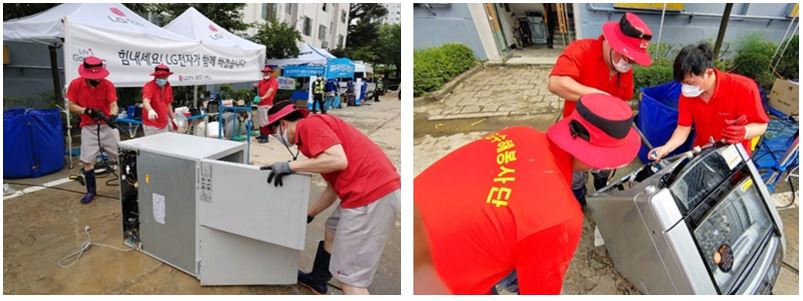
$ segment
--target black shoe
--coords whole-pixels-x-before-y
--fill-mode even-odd
[[[94,169],[83,172],[87,189],[87,193],[81,198],[80,202],[83,204],[87,204],[91,202],[96,196],[96,184],[95,173]]]
[[[298,272],[298,283],[310,289],[316,294],[327,294],[327,282],[332,278],[332,274],[329,272],[330,254],[325,250],[323,241],[320,241],[318,247],[312,271],[309,273],[305,273],[301,271]]]
[[[601,178],[596,178],[594,179],[594,183],[595,191],[598,191],[608,185],[608,178],[604,177],[599,177]]]
[[[578,189],[572,189],[572,191],[575,197],[582,207],[585,207],[586,203],[586,188],[584,185],[582,188]]]

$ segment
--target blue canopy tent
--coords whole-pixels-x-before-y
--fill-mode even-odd
[[[349,58],[339,58],[337,59],[331,59],[327,62],[326,71],[326,75],[327,81],[332,81],[338,79],[345,78],[352,79],[354,76],[355,65]],[[340,108],[341,98],[340,93],[336,93],[334,97],[325,101],[325,105],[327,109],[334,108]],[[339,85],[335,81],[334,86],[339,90]],[[309,108],[312,109],[313,104],[309,104]]]
[[[306,43],[300,48],[299,57],[275,60],[268,60],[267,64],[276,67],[282,68],[282,76],[286,77],[301,78],[309,78],[312,76],[322,75],[326,78],[352,78],[355,66],[348,58],[338,58],[323,49],[315,47]],[[309,108],[312,109],[312,103],[309,88],[294,91],[291,96],[291,101],[303,100],[307,100]]]

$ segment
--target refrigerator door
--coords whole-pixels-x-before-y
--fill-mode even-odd
[[[200,251],[199,271],[202,285],[286,284],[296,283],[299,250],[303,250],[305,240],[307,207],[309,200],[310,176],[295,174],[283,177],[284,185],[279,188],[267,183],[268,171],[262,171],[256,166],[212,160],[200,160],[197,181]]]

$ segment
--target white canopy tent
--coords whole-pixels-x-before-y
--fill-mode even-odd
[[[194,8],[190,7],[183,13],[168,24],[163,27],[164,29],[195,41],[199,41],[204,48],[209,52],[214,54],[219,57],[228,56],[246,60],[246,65],[241,72],[227,74],[226,78],[228,82],[233,82],[256,81],[260,79],[261,75],[260,69],[264,66],[266,46],[255,43],[235,35],[223,28],[213,22]]]
[[[121,4],[81,3],[69,3],[59,5],[38,14],[4,22],[3,40],[8,41],[35,42],[57,47],[63,46],[65,77],[65,86],[78,76],[77,69],[87,55],[102,58],[110,74],[108,79],[118,87],[141,87],[152,78],[150,74],[158,63],[168,65],[174,73],[170,80],[172,86],[184,86],[258,80],[261,61],[258,56],[249,61],[238,53],[204,45],[201,41],[186,37],[156,26]],[[65,101],[65,111],[68,129],[70,127],[70,115]],[[71,135],[68,135],[67,149],[72,147]],[[55,55],[51,53],[51,65],[55,65]],[[54,79],[59,76],[54,70]],[[72,168],[72,157],[68,164]]]
[[[263,45],[255,43],[235,35],[213,22],[193,7],[190,7],[183,13],[162,28],[169,31],[198,42],[210,52],[214,53],[219,56],[229,55],[247,60],[246,68],[240,72],[230,75],[226,78],[231,82],[258,81],[261,77],[261,68],[264,64],[266,47]],[[193,102],[197,107],[198,97],[197,84],[194,90],[194,97]]]
[[[199,41],[175,33],[159,27],[149,22],[121,4],[77,3],[70,3],[57,6],[38,14],[4,22],[4,41],[33,41],[54,45],[64,45],[65,84],[78,77],[77,69],[84,57],[93,55],[104,60],[110,72],[108,79],[118,87],[140,87],[151,79],[150,74],[156,64],[167,64],[174,73],[170,83],[174,86],[226,83],[255,80],[258,76],[259,62],[255,59],[249,61],[247,57],[240,57],[240,53],[220,51],[220,48],[207,47]]]
[[[326,65],[329,59],[338,59],[334,55],[323,49],[315,47],[306,42],[299,50],[299,55],[295,58],[278,59],[268,60],[267,64],[269,65],[283,67],[283,66],[308,64],[315,65]]]

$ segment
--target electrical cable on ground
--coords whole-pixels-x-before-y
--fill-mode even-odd
[[[85,194],[85,192],[74,190],[62,188],[47,186],[36,184],[31,184],[12,182],[4,182],[4,183],[12,185],[28,186],[35,187],[40,187],[57,190],[76,193],[81,194]],[[102,197],[103,197],[116,200],[120,198],[104,195],[98,194],[95,196]]]
[[[797,275],[799,275],[799,270],[791,265],[785,261],[782,261],[782,266],[788,269],[792,272],[796,274]]]
[[[97,246],[109,248],[119,251],[124,252],[128,252],[136,249],[131,248],[125,249],[119,248],[112,246],[104,244],[92,242],[91,236],[89,232],[91,227],[85,225],[84,230],[87,236],[87,240],[82,244],[78,250],[66,256],[57,262],[60,268],[67,268],[71,267],[77,263],[80,259],[83,254],[92,246]],[[75,258],[74,260],[70,261],[71,258]]]

